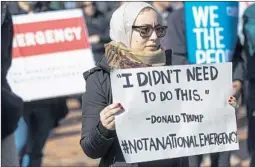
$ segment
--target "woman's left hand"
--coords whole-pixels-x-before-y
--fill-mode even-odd
[[[236,109],[239,108],[239,105],[236,98],[234,96],[230,96],[228,100],[228,103]]]

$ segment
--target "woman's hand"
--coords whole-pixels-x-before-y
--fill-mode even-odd
[[[240,107],[239,106],[235,97],[234,96],[230,96],[228,100],[228,103],[236,109]]]
[[[232,82],[233,88],[233,89],[232,95],[236,96],[234,95],[239,95],[241,91],[242,85],[242,83],[238,80],[236,80]]]
[[[89,36],[88,40],[90,44],[98,44],[100,42],[100,38],[99,35],[93,35]]]
[[[106,129],[111,130],[115,130],[115,115],[120,111],[124,109],[120,103],[116,103],[112,104],[106,107],[101,111],[100,116],[100,120],[102,124]]]

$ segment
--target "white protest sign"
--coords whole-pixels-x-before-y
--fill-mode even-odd
[[[8,73],[7,79],[13,91],[25,101],[39,100],[78,94],[85,92],[85,84],[82,73],[96,66],[95,64],[91,47],[88,41],[88,34],[82,10],[78,9],[74,9],[72,10],[65,10],[19,15],[13,16],[14,31],[12,57],[13,57],[12,64]]]
[[[232,91],[232,63],[223,63],[225,64],[170,66],[112,70],[111,77],[112,90],[114,102],[120,102],[123,106],[125,111],[116,116],[116,129],[121,149],[127,163],[132,163],[165,159],[187,156],[226,151],[239,149],[235,111],[233,107],[228,104],[227,100]]]

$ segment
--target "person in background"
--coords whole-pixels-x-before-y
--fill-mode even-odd
[[[98,9],[100,11],[104,14],[106,19],[109,20],[110,20],[112,13],[124,2],[122,1],[97,1],[95,2]]]
[[[186,35],[185,25],[184,8],[179,8],[181,9],[174,10],[170,16],[168,18],[168,33],[167,33],[170,38],[168,38],[167,43],[167,48],[172,49],[173,53],[172,58],[172,64],[175,65],[182,65],[189,64],[188,57],[188,55],[186,45]],[[239,95],[240,96],[244,79],[244,74],[245,70],[244,66],[244,62],[243,58],[241,54],[242,47],[239,40],[238,39],[232,60],[233,66],[233,96],[238,99]],[[224,152],[220,153],[216,153],[210,154],[211,160],[211,166],[214,167],[225,167],[230,166],[230,153],[232,152]],[[201,161],[202,163],[202,155],[197,155],[199,156],[194,156],[190,157],[190,167],[200,167]]]
[[[171,4],[173,2],[167,1],[154,1],[153,0],[152,5],[160,14],[162,18],[162,21],[163,25],[167,25],[169,15],[170,15],[172,11]],[[168,50],[167,46],[165,45],[167,45],[167,41],[168,39],[166,38],[170,38],[167,33],[161,40],[161,45],[163,49]]]
[[[53,10],[61,10],[66,9],[64,3],[66,2],[60,1],[50,1],[49,5],[49,9],[50,8]]]
[[[1,152],[2,150],[1,159],[1,166],[8,166],[12,167],[14,166],[18,166],[18,157],[15,144],[15,138],[14,134],[16,127],[17,129],[19,119],[22,113],[23,107],[23,103],[22,99],[13,93],[7,81],[6,77],[12,61],[12,52],[13,30],[13,25],[11,13],[10,14],[7,2],[1,2]]]
[[[72,1],[63,1],[64,7],[66,9],[72,9],[76,8],[77,4],[76,3],[78,2]]]
[[[110,41],[109,32],[109,21],[106,15],[101,12],[97,7],[97,5],[101,2],[85,1],[83,2],[77,2],[77,8],[79,8],[83,10],[84,18],[86,24],[88,35],[89,35],[88,40],[91,46],[92,51],[95,63],[97,63],[101,60],[105,50],[104,48],[104,44]],[[78,101],[82,104],[82,101],[81,96],[77,96]],[[106,3],[103,2],[102,6],[106,7]]]
[[[9,2],[9,6],[11,14],[13,15],[26,14],[32,13],[32,9],[35,2],[29,1],[11,1],[13,2]]]
[[[109,28],[108,30],[109,24],[109,22],[108,21],[103,14],[103,13],[98,10],[95,2],[91,1],[84,1],[86,2],[81,2],[78,4],[83,11],[86,24],[89,36],[89,43],[90,43],[92,47],[92,51],[94,55],[95,62],[97,62],[102,59],[102,55],[104,54],[104,43],[106,43],[110,41],[109,32]]]
[[[20,162],[22,167],[40,167],[42,162],[43,154],[43,149],[45,145],[49,135],[52,129],[58,126],[59,121],[65,117],[68,113],[68,109],[66,103],[66,97],[60,97],[56,98],[42,100],[38,100],[24,103],[24,119],[27,125],[28,129],[28,133],[26,141],[24,148],[20,154]]]
[[[49,11],[53,10],[50,5],[50,1],[11,1],[13,2],[9,2],[10,6],[10,11],[12,15],[27,14],[36,13],[40,12]]]
[[[58,126],[59,121],[65,117],[68,113],[68,109],[66,103],[67,97],[57,97],[57,98],[38,100],[27,102],[24,103],[24,111],[22,116],[18,123],[18,127],[15,132],[15,137],[16,149],[18,153],[20,161],[20,165],[23,167],[40,167],[42,162],[43,153],[43,149],[45,145],[51,130]],[[11,2],[12,8],[17,9],[11,12],[17,14],[29,14],[53,10],[49,6],[49,2],[43,2]]]
[[[113,9],[116,3],[117,3],[119,2],[110,1],[106,2],[108,1],[98,1],[100,2],[97,1],[95,2],[98,9],[100,11],[105,14]]]
[[[248,150],[251,156],[251,158],[250,167],[254,167],[255,165],[255,28],[254,30],[255,24],[255,3],[251,5],[244,11],[243,20],[243,26],[244,44],[243,48],[247,63],[246,84],[245,88],[246,96],[247,117],[248,119]]]
[[[184,8],[182,8],[180,9],[174,10],[168,18],[167,24],[169,28],[168,29],[167,33],[168,37],[166,42],[167,44],[166,45],[167,49],[171,49],[173,52],[172,57],[172,61],[173,65],[179,65],[188,64],[188,61],[186,47],[186,36],[185,27],[184,12]]]
[[[183,8],[184,4],[183,1],[174,1],[176,2],[171,2],[170,7],[171,5],[172,10],[175,10]]]
[[[34,3],[32,7],[32,9],[33,13],[44,12],[48,11],[57,10],[50,7],[52,6],[50,4],[52,3],[49,1],[38,1]]]
[[[167,1],[154,1],[153,0],[152,5],[160,14],[163,20],[162,20],[164,25],[168,25],[167,24],[168,17],[172,11],[171,4],[173,2]]]

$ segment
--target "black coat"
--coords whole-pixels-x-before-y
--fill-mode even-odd
[[[55,98],[45,99],[28,102],[25,102],[24,105],[24,110],[23,115],[25,119],[28,123],[31,118],[30,118],[33,114],[37,114],[37,111],[44,110],[44,112],[51,116],[52,120],[53,118],[55,122],[54,127],[56,127],[59,125],[59,121],[63,119],[67,115],[69,110],[68,109],[66,102],[66,101],[68,97],[57,97]]]
[[[12,53],[13,27],[12,18],[7,5],[5,2],[1,2],[1,115],[2,113],[1,120],[2,129],[1,136],[2,140],[3,139],[14,132],[17,126],[17,124],[23,109],[23,103],[22,99],[12,92],[12,91],[6,79],[7,73],[11,65],[12,57]]]
[[[184,167],[188,166],[188,162],[187,158],[180,158],[164,160],[148,162],[137,164],[127,164],[124,159],[115,131],[111,131],[104,128],[100,122],[100,113],[104,108],[112,103],[112,95],[110,79],[110,70],[105,58],[104,56],[98,66],[89,71],[84,73],[84,77],[86,81],[86,91],[82,98],[82,127],[80,144],[85,154],[91,158],[95,159],[97,158],[101,158],[101,161],[99,167],[107,167],[111,166],[120,167],[132,167],[130,166],[138,167],[136,166],[143,167]],[[167,59],[167,64],[169,64],[171,59]],[[171,58],[171,55],[166,57]]]

